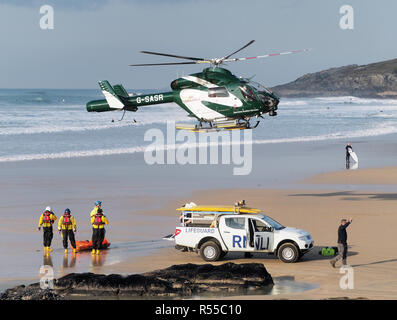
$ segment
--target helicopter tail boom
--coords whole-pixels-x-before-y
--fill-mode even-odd
[[[104,80],[99,82],[101,90],[105,97],[105,99],[91,101],[87,103],[86,107],[88,112],[92,112],[123,111],[137,111],[138,107],[150,105],[174,102],[174,96],[173,92],[169,92],[141,95],[129,95],[122,85],[115,85],[113,88],[108,81]]]

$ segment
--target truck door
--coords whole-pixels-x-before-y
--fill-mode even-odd
[[[254,251],[265,252],[272,251],[274,238],[273,229],[263,221],[255,218],[249,218],[249,222],[251,226],[250,230],[254,231],[253,232],[253,238],[251,235],[251,242],[253,242],[254,247]]]
[[[246,251],[247,245],[247,233],[246,228],[247,222],[245,217],[222,217],[220,223],[220,232],[225,244],[229,251]]]

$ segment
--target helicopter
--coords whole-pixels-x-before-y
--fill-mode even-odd
[[[179,65],[198,64],[210,64],[211,66],[204,69],[200,72],[181,77],[172,81],[170,86],[173,91],[141,95],[129,94],[121,84],[111,86],[107,80],[99,82],[100,89],[105,96],[105,100],[95,100],[87,103],[86,108],[88,112],[124,111],[123,120],[126,111],[136,111],[141,107],[174,102],[186,111],[190,117],[196,118],[197,123],[193,125],[176,125],[176,129],[189,130],[195,132],[217,130],[253,129],[259,125],[259,120],[252,126],[250,122],[251,118],[263,118],[263,115],[276,116],[280,98],[268,88],[248,78],[237,77],[228,70],[219,66],[227,62],[245,61],[253,59],[305,52],[311,49],[297,50],[251,57],[235,58],[230,58],[256,41],[251,39],[246,45],[223,57],[208,59],[148,51],[141,51],[141,53],[182,59],[190,61],[177,62],[134,64],[129,66],[136,67]]]

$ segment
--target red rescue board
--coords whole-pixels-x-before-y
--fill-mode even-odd
[[[76,241],[76,248],[78,251],[91,250],[92,248],[92,240],[85,240],[83,241]],[[107,249],[110,245],[111,243],[106,239],[104,239],[104,240],[102,243],[101,249]]]

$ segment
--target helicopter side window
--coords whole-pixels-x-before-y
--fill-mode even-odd
[[[245,100],[248,101],[256,101],[256,99],[255,95],[251,89],[249,87],[245,86],[240,86],[241,93],[242,93]]]
[[[214,97],[227,97],[230,95],[225,87],[216,87],[214,88],[209,88],[208,91],[208,96],[213,98]]]

